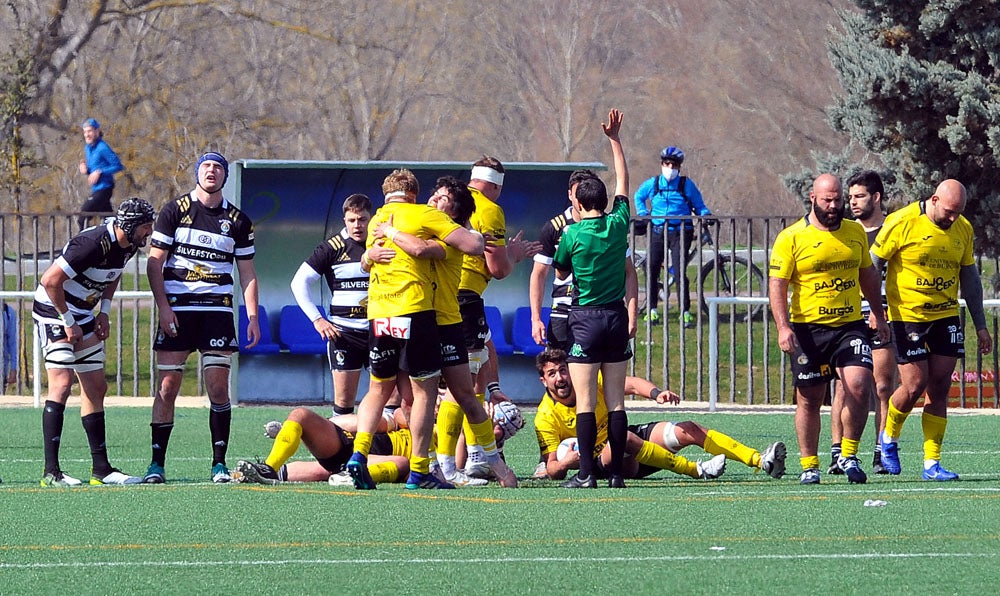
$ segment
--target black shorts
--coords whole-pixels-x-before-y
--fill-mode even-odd
[[[460,290],[458,296],[460,311],[464,328],[465,344],[469,352],[485,349],[486,340],[489,336],[489,328],[485,316],[485,309],[484,302],[481,296],[469,290]]]
[[[893,344],[893,336],[892,327],[890,324],[890,332],[889,337],[886,342],[882,342],[878,339],[878,335],[876,330],[869,327],[869,339],[872,350],[891,348]],[[862,314],[864,322],[869,320],[869,311],[863,309]]]
[[[66,340],[67,336],[65,326],[61,324],[40,323],[38,328],[42,341],[42,347],[52,343]],[[93,333],[95,328],[96,322],[95,318],[89,321],[80,325],[83,338]],[[37,319],[34,320],[38,323]]]
[[[592,306],[573,306],[570,311],[568,322],[571,340],[571,345],[567,361],[571,363],[613,363],[626,361],[632,358],[628,329],[628,315],[623,302],[610,305]]]
[[[556,310],[552,310],[546,330],[546,335],[547,347],[561,350],[569,352],[571,345],[569,337],[568,311]]]
[[[655,427],[660,421],[651,422],[637,425],[628,425],[628,431],[640,437],[643,441],[652,442],[650,438]],[[636,474],[636,478],[645,478],[661,470],[662,469],[640,463]]]
[[[327,342],[327,355],[331,370],[343,372],[350,371],[358,371],[368,366],[368,329],[362,330],[350,328],[344,328],[337,326],[339,336]]]
[[[369,320],[369,350],[371,373],[374,378],[385,380],[394,378],[401,370],[407,371],[412,378],[430,378],[440,373],[441,365],[441,351],[435,311],[423,311],[400,317],[392,317],[396,331],[391,330],[386,319]],[[408,333],[400,331],[399,325],[408,325]]]
[[[372,437],[372,441],[369,452],[370,455],[392,456],[394,450],[392,441],[387,433],[375,433]]]
[[[903,364],[926,360],[932,355],[960,358],[964,356],[964,330],[959,317],[955,316],[928,322],[908,322],[892,321],[891,326],[897,345],[897,351],[896,355],[897,363]]]
[[[330,457],[324,458],[316,458],[318,463],[333,475],[344,470],[347,463],[354,451],[354,445],[353,438],[351,437],[335,424],[330,423],[341,441],[341,448],[337,453]]]
[[[793,376],[793,387],[809,387],[823,384],[835,378],[837,368],[848,366],[860,366],[872,371],[873,367],[868,325],[860,320],[835,327],[821,324],[793,323],[792,327],[798,342],[798,349],[791,355],[791,369]]]
[[[440,326],[438,328],[440,343],[440,348],[443,368],[465,365],[469,365],[469,354],[465,343],[464,326],[463,322],[450,325]]]
[[[178,321],[178,334],[172,338],[159,329],[154,343],[154,350],[179,352],[190,351],[232,353],[238,350],[238,342],[232,313],[217,311],[173,311]]]
[[[110,186],[93,192],[85,201],[80,210],[81,212],[100,213],[114,212],[111,201],[112,194],[115,186]]]

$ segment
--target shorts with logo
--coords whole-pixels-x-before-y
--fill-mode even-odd
[[[238,343],[232,312],[208,311],[188,311],[174,311],[178,323],[177,336],[171,337],[159,329],[153,346],[156,351],[193,351],[231,353],[238,350]]]
[[[891,325],[897,346],[896,359],[898,363],[903,364],[926,360],[932,355],[960,358],[964,356],[964,329],[959,318],[955,316],[928,322],[910,322],[892,321]]]
[[[369,321],[369,337],[368,341],[371,375],[377,379],[387,380],[393,378],[401,371],[407,371],[410,376],[416,378],[428,378],[439,374],[442,365],[439,334],[434,311],[422,311],[413,314],[385,319],[374,319]]]
[[[568,311],[560,310],[552,310],[546,330],[546,339],[547,347],[566,351],[570,350],[571,344],[569,337]]]
[[[568,322],[571,344],[567,360],[571,363],[613,363],[625,361],[632,358],[628,329],[628,316],[623,301],[613,304],[594,306],[571,306]]]
[[[869,339],[872,350],[885,349],[893,347],[893,336],[892,327],[890,324],[890,332],[889,337],[884,343],[880,341],[876,330],[869,327]],[[870,310],[864,307],[862,311],[863,320],[868,322]],[[883,310],[887,310],[886,306]]]
[[[489,335],[489,328],[486,322],[484,301],[481,296],[470,290],[459,290],[458,299],[464,328],[465,344],[468,352],[483,350]]]
[[[368,366],[368,331],[350,328],[337,327],[338,337],[327,342],[327,355],[331,370],[343,372],[352,371],[358,371]]]
[[[798,347],[791,357],[791,369],[793,376],[793,387],[809,387],[823,384],[835,378],[837,368],[849,366],[860,366],[872,371],[873,367],[868,325],[862,321],[856,321],[839,326],[805,323],[793,323],[792,327],[798,342]]]
[[[456,324],[440,326],[438,328],[440,339],[440,345],[442,364],[444,368],[469,364],[469,355],[465,344],[464,323],[456,323]]]
[[[61,341],[65,341],[67,337],[65,326],[61,324],[40,323],[37,319],[34,320],[39,324],[39,332],[42,348],[49,344]],[[86,337],[94,332],[96,320],[92,319],[86,323],[80,325],[82,333],[82,337]]]

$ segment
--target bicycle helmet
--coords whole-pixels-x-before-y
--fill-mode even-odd
[[[661,161],[669,161],[677,163],[679,165],[683,163],[684,159],[684,152],[676,146],[669,146],[660,151],[660,157]]]
[[[130,244],[135,244],[134,234],[137,228],[143,225],[154,221],[155,211],[150,203],[142,199],[133,197],[122,202],[117,211],[115,219],[116,225],[125,233],[126,237]]]

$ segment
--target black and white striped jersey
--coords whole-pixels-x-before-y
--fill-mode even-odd
[[[367,309],[366,310],[369,282],[369,274],[362,270],[360,260],[366,249],[364,245],[350,237],[345,229],[318,246],[313,253],[305,262],[317,273],[323,276],[331,292],[330,313],[332,322],[341,327],[368,330]]]
[[[54,264],[64,271],[69,278],[63,285],[64,296],[70,311],[79,324],[85,324],[93,318],[93,311],[100,301],[105,290],[120,277],[126,264],[138,251],[135,245],[123,249],[116,239],[113,220],[109,219],[106,223],[86,229],[69,241],[63,249],[62,255],[55,260]],[[43,285],[38,285],[34,294],[33,317],[41,323],[63,324]]]
[[[541,251],[533,257],[534,261],[551,267],[560,240],[563,233],[568,226],[573,225],[575,221],[572,216],[572,207],[567,207],[564,212],[552,218],[543,225],[538,239],[542,247]],[[551,293],[553,310],[562,311],[568,311],[572,301],[573,277],[570,275],[563,279],[559,279],[557,275],[553,281],[553,288]]]
[[[218,208],[207,208],[190,193],[164,205],[157,218],[150,245],[167,251],[168,255],[163,272],[165,292],[172,308],[177,311],[193,310],[231,312],[233,304],[234,261],[254,258],[254,235],[252,222],[244,213],[224,199]]]

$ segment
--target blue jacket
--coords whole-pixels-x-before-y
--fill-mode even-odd
[[[5,379],[10,371],[17,369],[18,365],[18,327],[16,314],[13,308],[8,304],[2,304],[3,312],[4,333],[3,342],[3,375]]]
[[[681,176],[669,182],[662,174],[651,178],[642,183],[635,193],[634,198],[635,209],[638,216],[653,216],[652,225],[662,226],[666,220],[669,229],[678,229],[683,221],[686,228],[694,227],[692,222],[677,219],[665,220],[663,216],[688,216],[694,214],[700,216],[712,215],[710,211],[705,204],[700,191],[691,179],[686,179],[685,188],[686,199],[678,190]],[[653,196],[658,185],[659,193]]]
[[[102,171],[98,181],[92,188],[93,192],[114,186],[114,175],[123,170],[123,166],[118,156],[100,136],[93,144],[85,144],[85,158],[88,174],[98,170]]]

